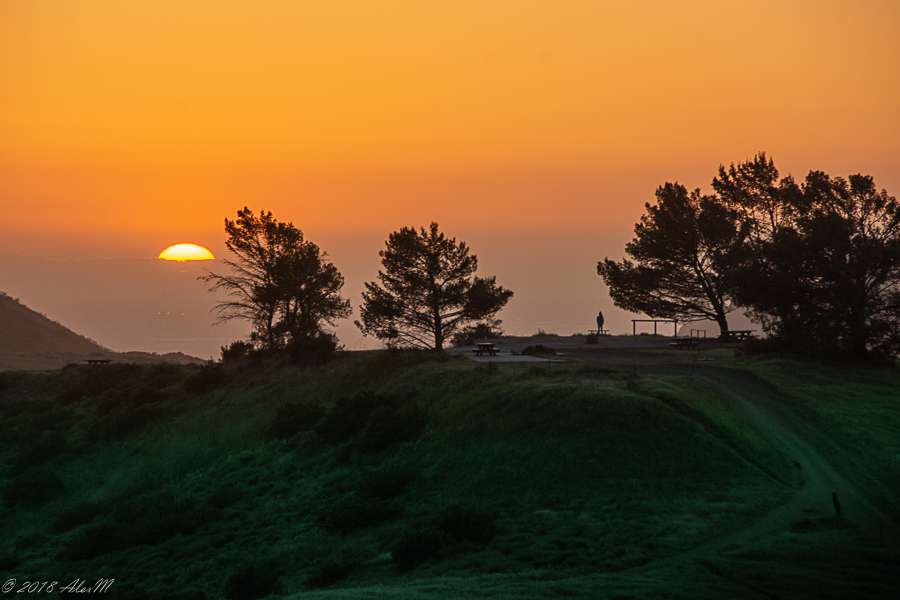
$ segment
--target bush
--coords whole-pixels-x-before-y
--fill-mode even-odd
[[[67,452],[70,448],[66,438],[63,434],[57,431],[43,433],[32,445],[22,450],[14,460],[11,469],[14,475],[22,474],[27,470],[43,464]]]
[[[387,521],[399,515],[400,511],[383,502],[374,501],[353,496],[349,499],[335,504],[320,514],[318,518],[319,525],[324,529],[338,534],[343,535]]]
[[[270,434],[277,438],[290,438],[301,432],[313,430],[318,422],[324,417],[324,411],[321,407],[307,403],[292,403],[283,406],[278,409],[269,428]]]
[[[168,363],[156,363],[147,367],[144,377],[145,383],[149,389],[159,390],[180,381],[184,373],[184,368],[180,365]]]
[[[350,576],[357,566],[355,562],[344,559],[331,559],[316,568],[314,572],[307,578],[306,583],[307,587],[318,588],[327,587],[345,580]]]
[[[333,335],[321,332],[313,336],[303,337],[292,340],[288,348],[291,358],[295,363],[305,365],[316,365],[323,364],[332,358],[338,348],[337,338]]]
[[[257,565],[246,565],[233,572],[226,582],[225,591],[225,597],[231,600],[254,600],[268,596],[279,591],[279,576],[275,573],[273,568]]]
[[[91,431],[92,438],[96,440],[114,440],[138,433],[151,424],[161,419],[164,413],[160,407],[152,406],[139,406],[129,407],[120,412],[100,419]]]
[[[0,571],[10,571],[18,566],[20,560],[15,554],[11,553],[2,553],[0,556]]]
[[[66,403],[81,401],[88,397],[97,396],[109,390],[120,389],[130,386],[141,377],[142,369],[139,365],[123,363],[100,366],[76,366],[72,371],[66,370],[62,375],[67,378],[71,375],[76,381],[68,382],[59,398],[61,402]]]
[[[368,424],[362,436],[361,443],[366,450],[373,452],[380,452],[397,443],[411,441],[418,438],[424,430],[427,424],[427,417],[416,406],[398,406],[390,404],[386,404],[377,407],[372,413],[369,418]]]
[[[160,493],[129,498],[116,505],[108,521],[85,529],[75,536],[63,551],[61,557],[68,560],[81,560],[140,545],[157,545],[179,534],[191,535],[201,526],[214,520],[217,514],[205,504],[194,506],[176,502]]]
[[[400,570],[409,570],[421,564],[438,558],[441,554],[445,544],[441,533],[432,529],[420,529],[404,535],[396,544],[392,552],[393,561]]]
[[[106,512],[106,508],[101,504],[94,502],[81,502],[73,507],[60,512],[56,517],[51,527],[52,533],[64,533],[84,524],[89,523]]]
[[[549,347],[541,344],[535,345],[529,345],[521,351],[521,355],[539,356],[543,356],[556,355],[555,349]]]
[[[473,326],[468,327],[454,334],[451,339],[451,343],[455,346],[470,346],[481,340],[488,340],[497,338],[502,335],[502,331],[499,326],[501,321],[496,321],[492,323],[479,323]]]
[[[47,471],[31,470],[9,481],[4,491],[4,500],[7,506],[15,508],[31,508],[39,506],[55,499],[64,491],[63,483],[56,475]]]
[[[389,468],[381,469],[370,474],[368,478],[363,481],[360,487],[360,495],[365,498],[380,500],[387,500],[401,495],[409,484],[415,477],[415,473],[412,469],[402,468]]]
[[[94,558],[121,548],[120,532],[116,526],[106,523],[88,528],[72,538],[68,545],[61,551],[60,558],[64,560],[81,560]]]
[[[185,390],[193,394],[203,394],[208,393],[222,386],[225,381],[225,372],[221,365],[209,364],[202,367],[187,377],[184,383]]]
[[[317,427],[317,432],[324,441],[331,443],[338,443],[346,441],[362,431],[366,426],[370,416],[377,407],[387,403],[384,398],[375,394],[362,392],[352,396],[338,399],[324,418]]]
[[[221,346],[221,361],[224,363],[232,362],[247,358],[254,350],[253,344],[241,340],[237,340],[226,346]]]
[[[457,541],[465,541],[480,545],[484,545],[490,542],[496,534],[496,513],[455,505],[447,508],[442,512],[437,521],[437,528]]]

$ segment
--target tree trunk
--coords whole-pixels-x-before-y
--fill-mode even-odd
[[[433,313],[434,335],[434,351],[442,351],[444,339],[443,330],[443,325],[439,309],[435,309]]]
[[[716,321],[720,329],[720,338],[727,338],[729,331],[729,327],[726,315],[724,310],[718,309],[716,311]]]

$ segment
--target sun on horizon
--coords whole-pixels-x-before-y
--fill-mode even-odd
[[[180,262],[204,260],[214,260],[215,257],[211,251],[205,247],[194,243],[177,243],[166,248],[159,254],[158,258],[162,260]]]

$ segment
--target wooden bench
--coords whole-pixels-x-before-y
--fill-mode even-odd
[[[591,329],[589,330],[588,331],[588,335],[601,336],[610,336],[609,330],[607,329]]]
[[[476,344],[474,351],[477,356],[485,356],[483,355],[496,356],[498,351],[498,350],[494,344],[490,342],[482,342]]]

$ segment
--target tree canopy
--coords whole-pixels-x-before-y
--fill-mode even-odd
[[[273,350],[307,342],[325,334],[324,327],[333,325],[336,320],[350,315],[350,302],[339,295],[344,282],[340,273],[316,244],[304,239],[303,233],[291,223],[278,221],[268,210],[256,213],[244,206],[233,220],[225,218],[226,246],[234,258],[225,259],[224,263],[232,270],[229,274],[209,273],[204,279],[212,283],[211,290],[223,290],[229,298],[217,304],[215,310],[221,320],[244,319],[252,324],[251,339],[259,348]]]
[[[705,195],[668,182],[656,191],[656,204],[650,205],[635,228],[635,237],[626,247],[627,257],[618,262],[608,258],[598,264],[598,273],[605,279],[616,306],[657,317],[685,320],[708,318],[718,321],[723,334],[727,333],[727,312],[740,305],[763,324],[772,341],[786,349],[831,356],[890,359],[900,351],[900,204],[884,190],[878,190],[871,176],[832,177],[821,171],[812,171],[801,181],[781,176],[773,161],[762,153],[747,161],[720,168],[712,183],[713,193]]]
[[[752,310],[763,321],[770,333],[792,349],[830,355],[891,357],[900,347],[900,210],[896,198],[877,188],[871,176],[832,177],[820,171],[811,171],[800,184],[788,176],[780,180],[772,162],[763,183],[739,174],[758,171],[766,156],[760,154],[752,160],[720,171],[713,184],[724,204],[740,211],[742,221],[755,232],[731,260],[735,299]]]
[[[656,318],[669,318],[684,321],[710,319],[717,322],[723,335],[728,331],[727,313],[732,309],[727,279],[720,269],[724,257],[730,254],[745,234],[735,212],[717,202],[714,197],[702,195],[698,189],[690,192],[681,184],[667,183],[656,190],[656,204],[645,203],[645,213],[635,227],[635,237],[626,247],[627,257],[618,262],[607,257],[597,265],[598,273],[604,280],[616,306]]]
[[[377,281],[365,283],[360,321],[356,323],[364,335],[374,336],[391,346],[441,350],[448,339],[463,329],[480,323],[495,327],[499,323],[493,318],[506,304],[513,293],[497,284],[495,277],[479,277],[475,275],[478,264],[477,256],[471,254],[466,243],[446,236],[440,231],[437,223],[432,223],[428,229],[405,227],[390,234],[384,249],[379,252],[382,264]]]

